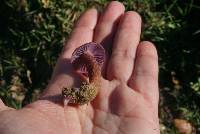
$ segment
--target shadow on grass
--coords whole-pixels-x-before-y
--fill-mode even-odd
[[[157,47],[159,53],[160,61],[160,91],[161,95],[160,100],[160,112],[161,122],[165,124],[165,125],[169,127],[173,127],[173,119],[178,118],[182,118],[188,120],[193,123],[199,133],[200,119],[200,104],[199,102],[200,98],[200,94],[195,90],[191,88],[191,82],[196,82],[199,77],[200,79],[200,46],[199,48],[200,42],[200,22],[199,17],[200,19],[199,9],[193,8],[187,16],[182,16],[183,23],[181,28],[172,31],[166,35],[166,40],[162,42],[155,43]]]

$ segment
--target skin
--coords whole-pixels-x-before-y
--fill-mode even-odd
[[[94,9],[89,9],[81,16],[75,26],[70,38],[67,42],[59,59],[56,66],[50,83],[41,96],[41,99],[35,102],[30,104],[19,110],[12,109],[5,106],[1,100],[0,103],[0,133],[3,134],[42,134],[40,133],[49,134],[106,134],[159,134],[158,101],[159,97],[158,88],[158,59],[156,50],[152,43],[146,41],[140,42],[141,22],[141,18],[137,13],[132,11],[124,12],[124,7],[120,2],[112,1],[105,9],[98,20],[98,12]],[[100,80],[101,84],[100,90],[97,96],[92,102],[87,105],[79,106],[69,106],[63,107],[61,96],[62,87],[78,85],[80,81],[77,76],[72,70],[72,67],[69,60],[74,49],[83,44],[92,41],[102,43],[106,50],[107,54],[106,66],[104,67],[103,76]]]

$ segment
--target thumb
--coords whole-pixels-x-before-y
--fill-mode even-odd
[[[1,99],[0,100],[0,112],[5,110],[10,109],[6,106],[5,105]]]

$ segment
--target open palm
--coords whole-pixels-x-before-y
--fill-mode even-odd
[[[15,110],[7,107],[0,101],[0,134],[38,134],[42,133],[47,134],[104,134],[159,134],[158,105],[158,62],[156,50],[150,42],[140,42],[141,22],[140,16],[134,11],[124,12],[124,6],[118,2],[111,2],[106,8],[99,18],[96,9],[89,9],[81,16],[74,28],[70,38],[64,47],[53,74],[52,79],[48,86],[42,95],[40,100],[30,104],[19,110]],[[106,49],[107,57],[106,63],[102,73],[101,87],[97,96],[91,103],[81,106],[63,106],[62,102],[61,91],[63,87],[70,87],[80,82],[72,69],[70,62],[71,55],[74,49],[85,43],[92,42],[90,41],[101,43],[104,47]]]

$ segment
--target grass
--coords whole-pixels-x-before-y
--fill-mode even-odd
[[[86,0],[61,0],[57,1],[43,0],[36,0],[32,1],[24,0],[2,0],[0,6],[0,96],[6,104],[17,109],[37,99],[38,95],[45,87],[51,75],[52,70],[60,53],[64,40],[67,39],[72,29],[74,22],[83,11],[89,7],[95,7],[100,11],[110,1],[106,0],[96,0],[92,1]],[[198,46],[200,41],[200,13],[200,3],[196,0],[161,0],[122,0],[127,10],[134,10],[139,12],[143,19],[143,29],[142,40],[149,40],[155,43],[158,50],[160,70],[160,110],[159,114],[160,116],[161,132],[164,134],[177,134],[178,132],[174,125],[174,119],[179,118],[187,120],[194,126],[196,133],[200,133],[200,58],[200,50]]]

